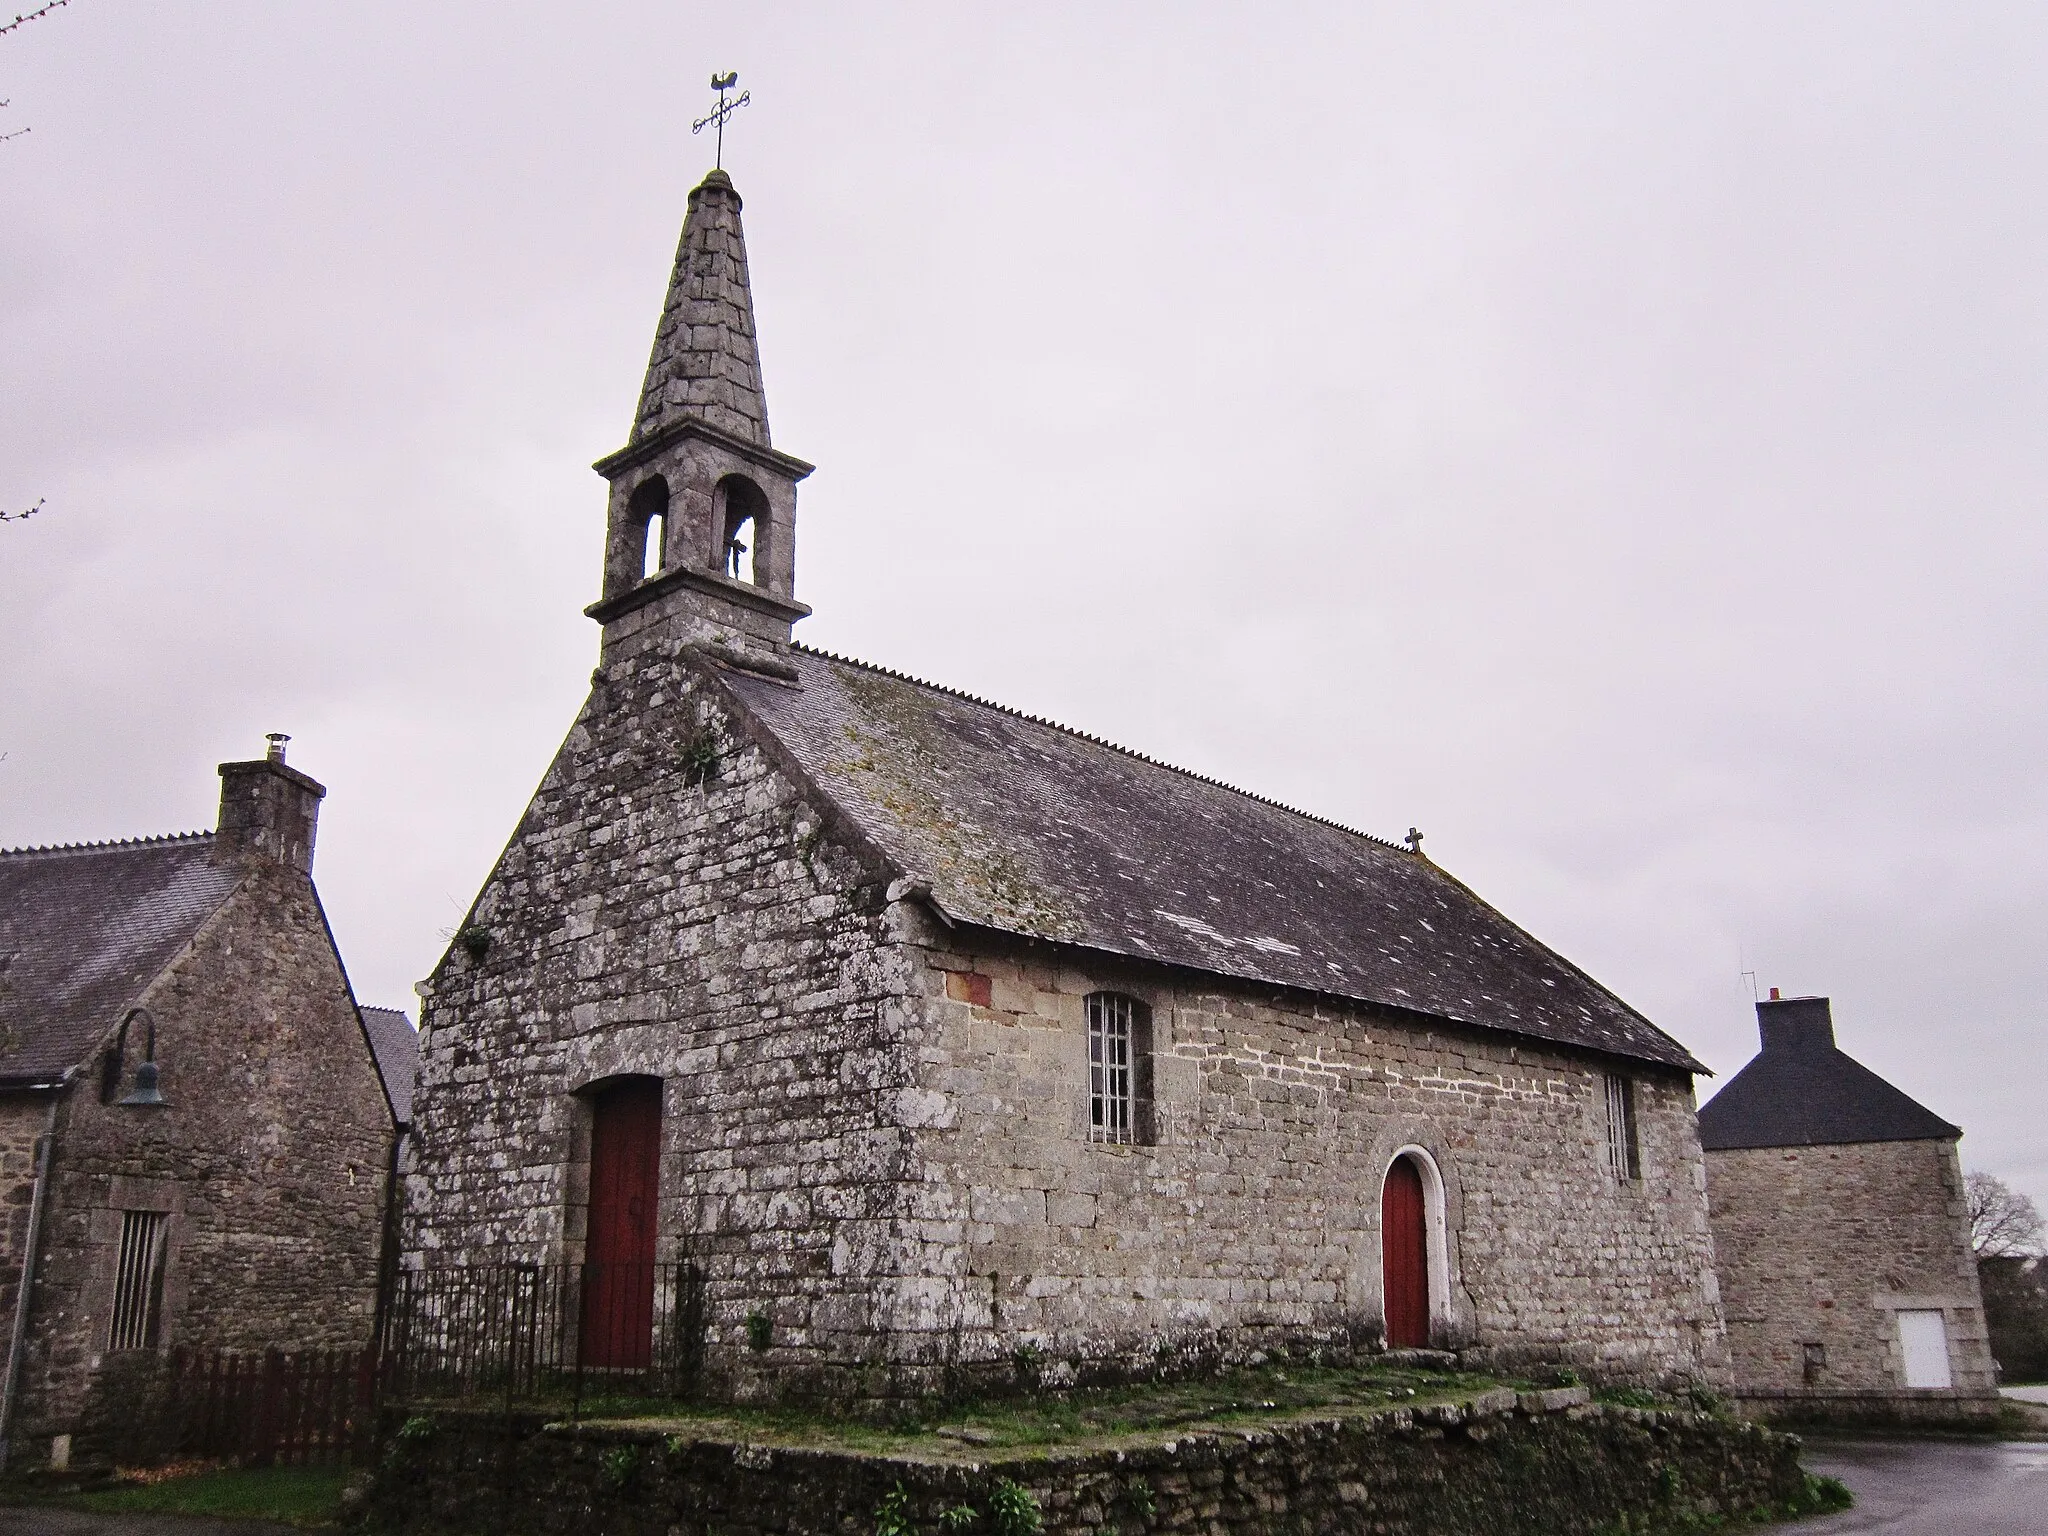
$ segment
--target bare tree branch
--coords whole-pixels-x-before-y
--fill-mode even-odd
[[[35,515],[43,509],[47,498],[40,498],[34,505],[23,511],[16,513],[0,511],[0,523],[20,521]]]
[[[41,19],[57,9],[69,4],[71,0],[48,0],[41,7],[25,14],[17,14],[13,21],[0,25],[0,35],[11,33],[31,22]],[[0,144],[31,132],[29,127],[25,126],[20,129],[0,134]],[[9,106],[9,101],[0,100],[0,109]]]
[[[1973,1171],[1965,1175],[1966,1201],[1971,1223],[1973,1251],[1980,1258],[2023,1257],[2039,1253],[2044,1224],[2042,1215],[2031,1199],[2015,1191],[1998,1178],[1985,1172]]]
[[[26,14],[18,14],[11,23],[0,24],[0,35],[12,32],[29,23],[41,19],[56,9],[69,4],[71,0],[51,0],[37,9]]]

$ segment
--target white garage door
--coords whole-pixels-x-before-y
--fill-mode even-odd
[[[1902,1310],[1896,1315],[1904,1360],[1906,1387],[1922,1389],[1947,1389],[1952,1385],[1944,1314],[1938,1310]]]

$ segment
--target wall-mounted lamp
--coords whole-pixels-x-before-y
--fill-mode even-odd
[[[159,1070],[154,1060],[155,1040],[155,1025],[153,1015],[144,1007],[138,1006],[131,1009],[122,1022],[121,1031],[122,1053],[125,1058],[125,1043],[129,1023],[139,1015],[143,1018],[147,1026],[145,1058],[136,1068],[134,1089],[118,1101],[119,1107],[169,1107],[159,1088]]]

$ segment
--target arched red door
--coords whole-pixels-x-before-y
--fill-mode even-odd
[[[1397,1158],[1386,1174],[1382,1197],[1381,1226],[1383,1257],[1383,1289],[1387,1343],[1389,1348],[1423,1348],[1429,1345],[1429,1284],[1424,1192],[1420,1171],[1412,1157]]]
[[[662,1085],[659,1079],[635,1077],[620,1080],[598,1092],[594,1105],[581,1327],[582,1362],[588,1367],[643,1370],[650,1364],[654,1290]]]

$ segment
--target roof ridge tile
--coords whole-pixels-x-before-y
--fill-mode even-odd
[[[0,857],[14,857],[94,852],[126,848],[210,840],[216,835],[212,830],[158,834],[148,834],[135,837],[98,840],[76,843],[71,842],[0,848]]]
[[[974,694],[875,663],[821,649],[796,640],[791,648],[821,659],[873,672],[1061,732],[1145,763],[1350,835],[1393,852],[1412,855],[1412,850],[1400,844],[1318,814],[1158,758],[1100,736]]]

